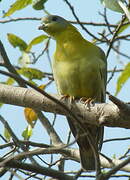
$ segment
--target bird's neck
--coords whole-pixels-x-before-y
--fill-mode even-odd
[[[84,56],[82,55],[86,54],[86,49],[88,46],[88,52],[89,50],[90,42],[85,40],[77,30],[74,26],[70,26],[63,32],[58,34],[56,38],[55,37],[56,41],[56,51],[55,53],[56,59],[60,59],[57,57],[63,57],[63,59],[69,59],[69,57],[74,57],[70,59],[77,59],[81,57],[79,56]],[[64,54],[64,58],[63,56]]]
[[[84,40],[82,36],[81,35],[74,26],[70,25],[65,29],[65,30],[57,35],[56,40],[57,44],[63,43],[61,44],[65,43],[69,43],[67,42],[71,43],[72,42],[73,43],[79,41],[83,41]]]

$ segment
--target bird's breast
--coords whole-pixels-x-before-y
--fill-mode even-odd
[[[79,58],[72,59],[70,56],[71,60],[67,59],[69,60],[63,61],[65,60],[59,61],[61,60],[54,59],[53,64],[53,68],[54,78],[56,82],[57,86],[58,92],[63,95],[67,95],[71,96],[78,97],[94,98],[96,89],[97,88],[100,86],[100,78],[98,66],[97,67],[96,61],[91,61],[91,60],[86,58],[86,57],[78,59]]]

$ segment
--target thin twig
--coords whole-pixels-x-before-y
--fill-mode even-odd
[[[26,141],[19,140],[19,143],[23,144],[27,146],[37,147],[46,148],[47,148],[51,146],[43,143],[38,143],[30,141],[24,140]],[[10,143],[5,143],[7,144],[0,145],[0,149],[2,149],[12,146],[17,145],[13,142],[8,142]]]
[[[10,72],[14,74],[15,74],[20,77],[18,73],[15,69],[10,62],[4,47],[1,41],[0,42],[0,53],[4,61],[4,64],[5,66],[8,70]],[[20,79],[17,80],[19,81],[17,81],[20,86],[25,87],[25,84],[24,83],[20,81]]]
[[[105,7],[104,9],[104,15],[103,16],[107,26],[108,30],[109,30],[110,34],[113,34],[113,30],[112,32],[110,28],[110,23],[108,22],[107,15],[107,11]]]
[[[124,138],[117,138],[107,139],[102,142],[104,143],[114,141],[119,141],[130,140],[130,137],[126,137]]]
[[[113,46],[112,48],[115,52],[124,57],[128,59],[130,59],[130,56],[126,55],[125,53],[121,52]]]
[[[114,34],[113,32],[113,37],[111,39],[109,43],[109,47],[106,54],[106,59],[107,59],[111,50],[113,46],[114,41],[119,31],[122,26],[123,22],[125,21],[126,17],[123,17],[121,21],[115,30]]]
[[[66,175],[65,173],[55,170],[48,168],[43,167],[39,165],[39,166],[34,165],[27,163],[23,163],[13,160],[12,160],[5,164],[6,167],[13,168],[17,168],[22,169],[24,170],[33,172],[39,174],[46,175],[51,177],[60,179],[65,180],[74,180],[72,176]],[[1,162],[4,159],[0,159]]]
[[[70,4],[68,0],[64,0],[69,7],[73,15],[77,21],[77,23],[81,26],[84,31],[90,35],[90,36],[99,41],[103,42],[105,42],[94,35],[89,31],[88,32],[87,28],[84,27],[84,26],[80,21],[78,17],[75,12],[74,7]]]
[[[123,162],[116,166],[111,169],[111,170],[104,174],[102,174],[100,179],[103,180],[108,180],[111,176],[112,175],[114,174],[123,167],[129,163],[130,163],[130,156],[129,158],[123,161]]]
[[[32,17],[21,17],[23,18],[19,17],[17,18],[13,18],[5,20],[0,20],[0,23],[3,24],[12,22],[23,21],[40,21],[41,19],[42,18]],[[90,22],[85,22],[81,21],[81,23],[85,25],[98,26],[107,26],[106,23],[102,23]],[[69,20],[68,20],[69,22],[73,24],[78,24],[76,25],[80,24],[75,21]],[[118,25],[113,24],[109,24],[109,26],[114,28]],[[124,25],[130,24],[128,23],[124,23]]]
[[[38,117],[40,121],[46,130],[51,139],[52,143],[52,144],[56,146],[56,145],[60,145],[63,144],[63,143],[59,136],[58,135],[49,121],[44,115],[42,112],[36,111]]]
[[[116,69],[116,65],[111,73],[111,76],[109,78],[107,82],[108,85],[109,83],[112,79],[114,76]]]

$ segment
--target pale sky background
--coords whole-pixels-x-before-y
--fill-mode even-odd
[[[7,39],[7,33],[13,33],[23,39],[27,42],[31,41],[36,36],[43,34],[43,32],[38,30],[38,26],[40,25],[40,21],[20,21],[18,22],[13,22],[4,24],[0,24],[0,37],[5,47],[11,62],[11,63],[16,65],[18,59],[20,55],[20,51],[16,48],[16,49],[12,47],[9,43]],[[94,22],[103,22],[103,18],[99,15],[99,11],[103,13],[103,6],[101,5],[99,0],[83,1],[85,0],[74,0],[76,1],[71,0],[71,2],[75,8],[75,12],[81,21]],[[13,129],[17,135],[21,140],[21,132],[27,127],[27,123],[23,117],[23,108],[9,105],[4,105],[0,110],[2,116],[6,119]],[[49,0],[45,5],[46,9],[49,13],[59,15],[69,20],[75,20],[70,10],[63,0]],[[106,143],[103,146],[102,152],[110,157],[116,154],[116,158],[122,155],[129,146],[129,141],[114,142]],[[106,128],[105,132],[104,139],[122,137],[129,137],[129,130],[118,128]],[[15,13],[11,16],[12,18],[23,17],[41,17],[46,14],[42,11],[37,11],[33,10],[31,6],[26,7],[28,8],[22,10]],[[48,143],[48,137],[46,131],[41,127],[38,121],[34,131],[31,140],[39,142]],[[113,69],[116,64],[118,68],[123,68],[122,64],[118,63],[121,61],[125,64],[129,61],[123,57],[117,58],[116,54],[112,51],[108,59],[108,69]],[[65,118],[59,117],[55,126],[58,130],[59,134],[65,141],[67,137],[68,127]],[[35,65],[30,65],[33,67],[38,68],[46,72],[51,72],[49,63],[48,63],[47,59],[45,54]],[[119,94],[118,97],[122,100],[126,102],[130,101],[130,94],[129,92],[130,82],[128,81],[123,88]],[[109,18],[109,22],[114,23],[119,21],[121,17],[121,14],[108,10],[107,13]],[[116,74],[109,84],[107,89],[110,93],[114,95],[115,91],[118,74]],[[14,1],[8,1],[8,3],[3,0],[0,4],[0,18],[2,15],[2,10],[7,11],[9,7]],[[103,28],[104,27],[98,28],[90,26],[86,26],[93,34],[97,35],[97,32],[102,32]],[[128,46],[128,43],[122,43],[121,47],[123,52],[130,52],[130,46]],[[78,25],[77,27],[85,38],[91,41],[93,39],[89,35],[84,32]],[[44,42],[39,45],[34,47],[33,51],[38,53],[42,50]],[[54,51],[55,47],[55,43],[52,39],[51,42],[50,54],[52,55]],[[55,85],[48,87],[47,92],[55,93],[56,91]],[[4,129],[2,124],[0,124],[0,131],[2,134]],[[53,120],[53,115],[49,114],[49,118],[52,123]],[[102,45],[102,49],[106,52],[107,49],[106,46]],[[80,168],[76,162],[76,165],[72,168],[73,170],[77,167]],[[4,80],[4,76],[0,76],[0,81]],[[7,179],[8,177],[8,173],[4,178]],[[68,168],[69,170],[71,167],[71,162]],[[128,178],[120,178],[124,180]],[[83,177],[78,179],[84,179]],[[2,143],[1,138],[0,143]]]

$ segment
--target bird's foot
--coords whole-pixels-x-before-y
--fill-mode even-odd
[[[88,110],[89,109],[90,109],[91,106],[94,106],[95,102],[95,99],[83,97],[81,99],[80,97],[80,102],[83,102]]]
[[[70,104],[74,102],[75,98],[74,96],[64,95],[62,95],[61,100],[65,100],[69,101]]]

